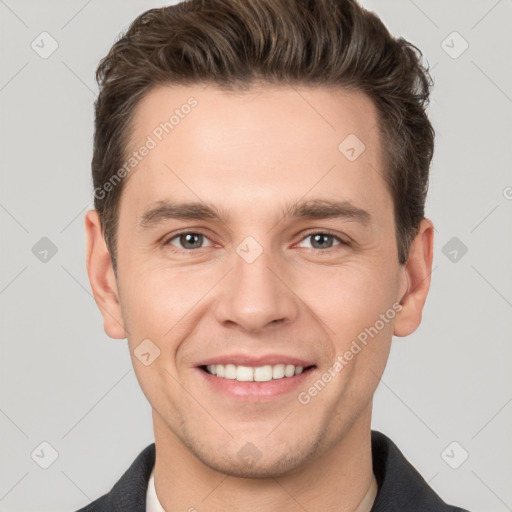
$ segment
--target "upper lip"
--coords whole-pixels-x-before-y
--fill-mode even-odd
[[[203,366],[219,364],[230,364],[253,367],[265,366],[266,365],[288,364],[296,366],[301,366],[305,367],[312,366],[312,362],[299,358],[291,356],[278,354],[273,354],[258,356],[258,357],[239,354],[225,354],[227,355],[216,356],[203,360],[196,365],[199,366]]]

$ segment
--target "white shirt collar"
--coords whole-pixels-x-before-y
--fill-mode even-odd
[[[146,512],[165,512],[165,510],[162,506],[158,499],[156,492],[154,481],[154,466],[149,479],[148,486],[146,496]]]
[[[159,501],[156,492],[154,481],[154,466],[149,479],[146,497],[146,512],[166,512]],[[377,492],[377,483],[374,475],[371,482],[372,483],[368,492],[364,499],[359,505],[356,512],[362,511],[361,512],[370,510],[372,508]]]

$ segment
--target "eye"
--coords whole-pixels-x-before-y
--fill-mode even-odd
[[[175,235],[164,243],[164,245],[169,245],[175,247],[179,249],[188,250],[200,249],[203,248],[203,241],[210,241],[206,236],[200,233],[194,232],[185,232]],[[173,242],[175,239],[179,245],[175,245]]]
[[[302,239],[301,243],[309,239],[311,240],[309,247],[316,251],[325,251],[339,245],[348,245],[347,243],[337,236],[328,232],[313,232],[315,233],[310,233]]]
[[[166,246],[171,246],[173,250],[180,250],[191,251],[215,245],[202,233],[189,231],[180,233],[173,236],[163,243]],[[303,244],[306,240],[310,240],[310,244],[302,247],[310,247],[314,251],[325,252],[337,246],[349,244],[336,235],[331,233],[322,231],[310,233],[303,238],[299,244]],[[209,245],[203,245],[206,241]]]

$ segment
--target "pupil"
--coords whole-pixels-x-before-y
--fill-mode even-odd
[[[202,235],[200,234],[185,234],[180,236],[180,241],[183,247],[188,248],[200,248],[202,244]],[[195,237],[196,241],[194,243],[194,239]]]
[[[319,234],[317,234],[313,236],[313,247],[318,248],[328,248],[332,246],[332,240],[331,235]],[[320,247],[316,247],[317,243],[317,242]]]

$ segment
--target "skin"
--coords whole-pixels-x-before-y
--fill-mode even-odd
[[[367,492],[372,478],[371,439],[372,398],[389,355],[392,335],[407,336],[418,328],[429,287],[432,264],[433,226],[428,218],[422,221],[405,266],[398,263],[392,200],[382,176],[384,172],[375,107],[364,94],[318,87],[298,88],[260,85],[245,93],[229,93],[197,85],[154,88],[138,105],[134,122],[133,148],[140,147],[155,127],[192,95],[199,103],[141,162],[128,177],[120,200],[118,238],[118,270],[115,276],[96,210],[86,212],[87,268],[91,286],[110,338],[127,338],[137,378],[152,407],[156,449],[155,486],[160,501],[166,510],[282,510],[354,511]],[[196,364],[204,358],[235,353],[249,354],[288,354],[311,361],[316,365],[300,388],[271,400],[239,402],[220,394],[207,385]],[[158,200],[210,202],[229,215],[224,221],[168,219],[146,230],[138,228],[143,211]],[[297,400],[297,392],[307,390],[348,348],[357,335],[402,299],[402,310],[305,406]],[[371,214],[367,226],[350,219],[285,219],[280,213],[286,204],[315,199],[348,201]],[[353,163],[337,149],[348,134],[356,134],[367,148]],[[147,367],[134,356],[135,348],[147,337],[160,349],[161,354]],[[248,264],[235,249],[249,235],[264,248],[259,258]],[[328,238],[333,247],[313,251],[314,238],[306,235],[328,230],[350,245]],[[184,231],[203,234],[202,249],[191,249],[173,234]],[[236,454],[249,441],[259,450],[261,457],[251,465]]]

